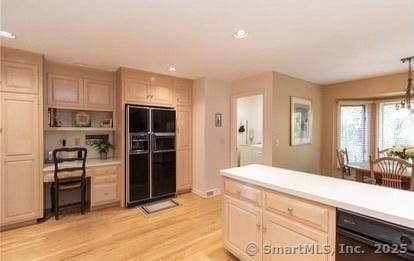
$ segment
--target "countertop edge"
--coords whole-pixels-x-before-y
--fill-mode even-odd
[[[258,186],[275,191],[295,196],[327,205],[334,207],[343,209],[347,210],[375,218],[404,226],[411,228],[414,228],[414,221],[406,218],[385,213],[346,203],[332,199],[316,196],[316,195],[283,187],[276,185],[263,182],[243,177],[226,172],[224,170],[220,171],[221,176],[241,181]]]

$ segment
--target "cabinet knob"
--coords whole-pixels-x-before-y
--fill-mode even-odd
[[[256,224],[257,229],[260,230],[261,226],[260,224]]]
[[[289,207],[288,206],[288,211],[291,212],[293,211],[293,208]]]

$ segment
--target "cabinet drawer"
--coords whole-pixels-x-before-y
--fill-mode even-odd
[[[264,202],[265,206],[265,210],[286,216],[294,219],[309,226],[319,229],[323,231],[327,232],[329,227],[329,207],[320,204],[307,201],[294,197],[276,193],[265,192],[265,198]]]
[[[99,184],[114,183],[118,183],[118,175],[116,174],[112,174],[108,175],[100,175],[94,176],[93,180],[93,184]]]
[[[225,193],[233,196],[243,200],[246,200],[259,206],[261,206],[262,196],[262,191],[261,191],[257,188],[238,182],[232,180],[226,179],[224,185]]]
[[[95,168],[94,171],[94,175],[108,175],[117,174],[117,167],[119,166],[109,166],[107,167],[103,167]]]
[[[92,205],[96,206],[97,205],[113,202],[118,200],[118,183],[111,183],[107,184],[104,184],[94,185],[92,189]]]

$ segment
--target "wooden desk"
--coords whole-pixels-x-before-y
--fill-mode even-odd
[[[367,161],[363,161],[365,162],[351,162],[345,165],[355,172],[356,176],[356,180],[359,182],[363,182],[364,175],[366,177],[371,177],[370,163]],[[411,178],[411,169],[407,169],[405,173],[403,175],[402,181],[402,185],[403,189],[408,190],[409,190],[410,186]],[[374,166],[374,171],[376,179],[379,179],[381,174],[377,166]]]

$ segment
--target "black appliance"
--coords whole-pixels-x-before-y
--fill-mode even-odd
[[[150,200],[166,197],[174,196],[176,192],[176,166],[175,127],[176,115],[175,110],[168,108],[162,108],[126,105],[126,202],[128,207],[134,206]]]
[[[414,260],[414,229],[401,226],[341,209],[338,209],[337,214],[336,245],[336,261],[397,261]]]

